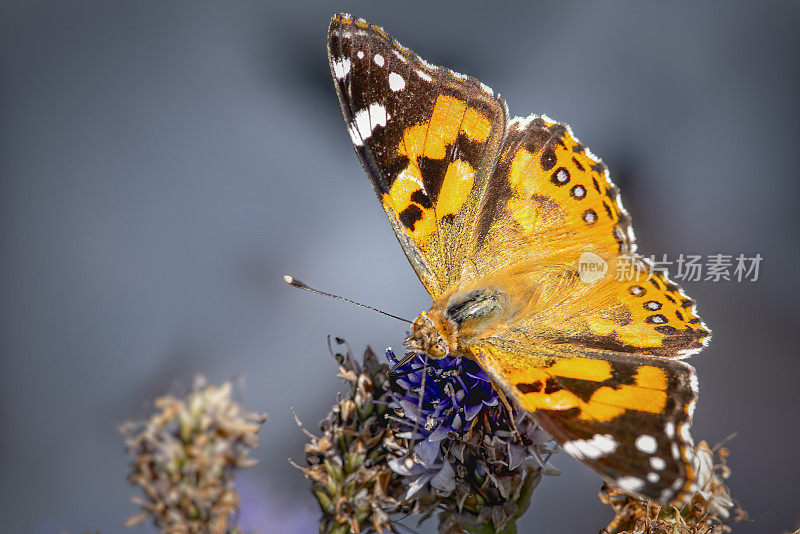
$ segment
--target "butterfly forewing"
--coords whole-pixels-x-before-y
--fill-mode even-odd
[[[356,150],[380,200],[410,261],[434,299],[459,278],[468,249],[477,206],[495,162],[506,125],[506,104],[477,80],[429,64],[385,34],[381,28],[341,14],[331,21],[328,40],[329,60],[344,117]]]

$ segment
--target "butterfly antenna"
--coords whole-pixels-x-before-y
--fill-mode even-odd
[[[289,275],[284,275],[285,282],[297,288],[301,289],[320,295],[340,300],[365,308],[372,310],[384,315],[407,323],[412,324],[412,321],[394,315],[371,306],[366,305],[350,299],[315,289]]]

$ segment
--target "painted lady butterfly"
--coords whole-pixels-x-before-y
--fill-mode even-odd
[[[332,18],[328,35],[329,61],[344,118],[357,153],[407,257],[435,302],[414,321],[406,347],[435,357],[457,354],[474,359],[486,370],[498,388],[537,418],[569,454],[589,465],[610,482],[635,497],[678,503],[697,490],[699,472],[690,430],[698,383],[692,367],[678,360],[700,351],[711,335],[697,315],[694,302],[663,274],[644,275],[638,282],[620,281],[613,276],[622,257],[634,257],[637,271],[647,272],[647,262],[636,255],[631,223],[605,165],[576,139],[569,127],[542,115],[509,119],[505,101],[480,81],[428,63],[370,23],[342,14]],[[600,266],[595,273],[581,272],[586,265]]]

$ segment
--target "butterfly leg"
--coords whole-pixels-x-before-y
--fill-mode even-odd
[[[512,428],[518,437],[521,437],[515,423],[515,419],[513,409],[505,394],[501,388],[492,380],[492,385],[506,409],[508,414],[510,423]]]
[[[409,363],[417,356],[417,352],[409,351],[389,369],[387,373],[390,378],[398,378],[417,371],[418,369],[413,369],[403,373],[399,372],[398,369],[404,366]]]

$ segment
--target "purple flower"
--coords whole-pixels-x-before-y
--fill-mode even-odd
[[[409,478],[406,500],[419,495],[430,486],[435,495],[447,496],[456,488],[458,476],[454,467],[463,466],[466,442],[472,428],[478,423],[475,419],[482,415],[491,430],[491,435],[485,435],[484,451],[494,451],[489,458],[474,465],[476,477],[495,477],[494,472],[499,468],[509,472],[517,469],[529,458],[533,457],[540,468],[546,464],[541,453],[550,450],[543,446],[552,439],[524,412],[514,414],[515,424],[511,423],[511,416],[502,404],[486,372],[473,360],[460,357],[428,358],[427,365],[423,354],[396,370],[398,377],[394,382],[394,389],[387,394],[395,414],[392,418],[397,426],[397,437],[409,440],[414,453],[389,460],[389,467],[396,473]],[[398,359],[390,348],[385,354],[391,363],[396,364]],[[426,370],[424,391],[421,391],[424,367]],[[498,484],[502,494],[505,485]]]
[[[416,439],[438,442],[447,436],[449,432],[459,432],[468,427],[472,420],[487,406],[497,406],[499,399],[486,372],[470,359],[458,357],[447,357],[440,359],[429,358],[427,364],[427,372],[421,410],[419,406],[419,399],[423,368],[425,365],[424,356],[420,356],[395,371],[402,376],[394,382],[398,387],[390,393],[393,407],[399,415],[398,421],[405,427],[406,434],[399,434],[400,437],[410,438],[416,422],[418,423]],[[388,360],[394,364],[399,360],[391,349],[387,349],[386,354]]]
[[[455,473],[450,463],[442,458],[441,441],[452,435],[458,435],[469,428],[472,422],[485,408],[498,405],[499,398],[487,374],[472,360],[459,357],[429,358],[426,366],[424,356],[418,356],[413,360],[395,371],[402,376],[395,381],[395,388],[388,395],[396,415],[394,419],[399,425],[398,437],[413,440],[413,463],[409,457],[395,458],[389,462],[390,468],[398,474],[412,478],[405,499],[410,499],[429,486],[440,495],[449,495],[455,488]],[[386,354],[388,360],[394,365],[399,360],[391,349],[387,349]],[[425,387],[420,408],[420,393],[424,368],[426,368]]]

